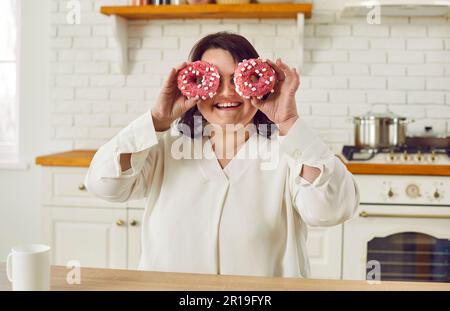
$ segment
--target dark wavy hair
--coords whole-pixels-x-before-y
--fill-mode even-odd
[[[232,56],[236,63],[237,63],[245,59],[258,58],[259,56],[257,52],[250,42],[244,37],[240,35],[227,32],[220,32],[208,35],[201,39],[195,44],[190,53],[189,56],[190,61],[193,62],[201,59],[203,55],[208,49],[219,48],[228,51]],[[177,125],[179,131],[184,134],[183,128],[189,128],[189,133],[192,138],[202,135],[203,128],[207,122],[198,109],[196,105],[182,115]],[[275,126],[273,122],[262,112],[258,110],[253,118],[253,122],[258,133],[269,138],[272,136],[272,130]],[[194,128],[194,117],[196,116],[202,118],[202,128]]]

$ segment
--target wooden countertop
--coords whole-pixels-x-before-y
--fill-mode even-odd
[[[85,268],[81,268],[81,285],[69,285],[66,281],[66,275],[71,270],[61,266],[53,266],[51,270],[51,290],[65,291],[82,290],[94,291],[99,290],[177,290],[181,291],[204,290],[216,291],[225,290],[233,291],[238,290],[268,290],[287,291],[291,290],[302,291],[344,290],[387,291],[414,291],[418,290],[441,291],[450,291],[450,283],[398,282],[381,282],[377,284],[370,284],[364,281],[320,280],[293,278],[280,278],[233,276],[227,276],[196,274],[141,271]],[[6,277],[5,264],[0,262],[0,290],[11,290],[11,286]]]
[[[37,165],[48,166],[60,166],[83,167],[89,167],[91,161],[93,157],[97,150],[75,150],[71,151],[40,156],[36,158],[35,162]]]
[[[354,162],[350,163],[343,161],[351,173],[356,174],[387,175],[417,175],[440,176],[450,176],[450,165],[422,165],[400,164],[381,164],[359,163]],[[96,151],[97,150],[75,150],[71,151],[46,155],[37,157],[35,163],[44,166],[58,166],[81,167],[88,167]]]

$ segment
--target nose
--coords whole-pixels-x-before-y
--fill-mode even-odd
[[[230,81],[223,81],[222,79],[218,94],[222,97],[231,97],[236,95],[235,87],[233,83]]]

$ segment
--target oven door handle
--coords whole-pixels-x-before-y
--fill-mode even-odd
[[[430,219],[450,219],[450,215],[443,215],[423,214],[394,214],[374,213],[369,213],[365,211],[361,211],[359,214],[359,217],[367,218],[371,217],[386,218],[409,218]]]

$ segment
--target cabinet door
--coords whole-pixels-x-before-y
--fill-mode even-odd
[[[141,241],[142,221],[144,210],[142,209],[129,209],[128,212],[128,269],[137,269],[138,267],[141,251]]]
[[[342,240],[342,225],[330,227],[309,227],[308,231],[307,248],[310,262],[311,274],[311,278],[320,279],[341,279]]]
[[[89,208],[56,207],[44,207],[44,236],[51,248],[52,258],[52,264],[61,265],[65,265],[71,260],[79,260],[81,267],[120,268],[127,268],[127,214],[126,209]]]

